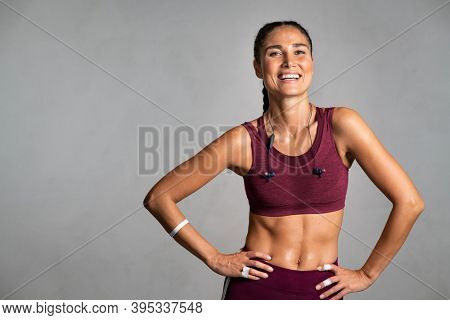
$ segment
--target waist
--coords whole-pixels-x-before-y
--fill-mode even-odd
[[[254,257],[251,259],[259,260],[272,266],[276,266],[283,269],[298,272],[316,271],[318,266],[322,266],[327,263],[338,263],[338,256],[337,244],[332,244],[331,246],[324,248],[317,248],[316,250],[304,249],[298,254],[296,249],[292,249],[292,250],[284,248],[280,250],[279,249],[271,250],[265,250],[263,246],[254,246],[246,244],[238,251],[254,251],[263,253],[271,256],[272,260],[266,260]]]
[[[261,258],[255,257],[250,260],[256,260],[271,266],[273,268],[273,272],[269,272],[269,278],[262,278],[255,283],[257,284],[287,292],[296,293],[313,293],[318,295],[329,289],[331,287],[324,288],[319,291],[315,289],[315,286],[324,280],[335,275],[333,271],[327,270],[328,271],[308,270],[296,270],[285,268]],[[338,257],[326,262],[338,265]],[[256,267],[251,267],[266,273],[266,271],[261,269],[261,270]],[[248,279],[235,279],[235,281],[244,281]],[[241,249],[247,251],[245,246]]]

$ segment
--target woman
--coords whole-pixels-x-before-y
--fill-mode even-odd
[[[407,174],[383,146],[358,113],[349,107],[320,108],[309,102],[308,93],[314,70],[311,39],[306,29],[294,21],[282,21],[267,24],[259,31],[254,44],[254,67],[257,77],[263,80],[264,112],[260,117],[230,129],[190,159],[167,174],[150,190],[144,201],[145,206],[177,242],[199,258],[213,271],[225,277],[222,299],[341,299],[348,293],[362,291],[371,286],[401,247],[417,218],[424,209],[424,201]],[[228,168],[244,178],[245,190],[250,203],[249,226],[245,246],[236,253],[228,254],[219,252],[190,225],[175,204],[203,186],[224,170]],[[348,269],[338,265],[338,239],[343,217],[349,169],[355,159],[369,177],[394,205],[380,239],[365,264],[358,270]]]

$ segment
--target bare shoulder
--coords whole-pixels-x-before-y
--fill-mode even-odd
[[[359,113],[355,110],[352,108],[345,106],[338,106],[334,108],[332,119],[333,130],[334,130],[338,133],[343,131],[345,128],[345,126],[351,124],[352,121],[353,123],[363,120]]]
[[[332,119],[333,132],[336,136],[339,141],[341,146],[345,151],[345,153],[351,153],[355,151],[352,147],[352,139],[357,135],[365,134],[369,134],[370,129],[361,115],[354,109],[350,107],[346,106],[339,106],[334,108]]]
[[[232,141],[236,144],[245,144],[250,143],[251,138],[250,134],[246,128],[241,124],[240,124],[230,129],[225,133],[231,141]],[[257,118],[246,122],[253,126],[256,131],[257,129]]]
[[[252,156],[251,139],[250,134],[246,128],[243,125],[239,124],[225,132],[222,136],[223,142],[229,147],[225,148],[230,152],[227,152],[230,159],[229,163],[228,168],[234,172],[238,175],[243,176],[249,171],[252,164]],[[250,123],[256,128],[256,119],[251,121],[247,121]]]
[[[246,128],[242,125],[240,124],[233,127],[228,130],[222,135],[224,139],[231,143],[231,144],[235,150],[237,146],[238,147],[241,146],[247,142],[250,141],[250,137],[248,132]]]

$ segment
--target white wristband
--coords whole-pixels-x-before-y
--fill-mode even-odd
[[[190,222],[186,219],[183,220],[183,221],[176,226],[170,234],[171,237],[174,237],[179,230],[188,223]]]

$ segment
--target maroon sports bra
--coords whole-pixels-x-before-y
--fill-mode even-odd
[[[337,151],[332,132],[331,118],[335,107],[325,108],[316,107],[316,114],[315,119],[318,123],[316,136],[311,147],[306,153],[296,156],[290,156],[282,153],[273,146],[269,148],[269,140],[265,128],[263,114],[257,119],[258,131],[249,121],[242,124],[250,134],[252,151],[252,165],[250,169],[243,177],[246,192],[251,212],[259,215],[272,216],[280,216],[300,214],[317,214],[335,211],[344,208],[348,184],[348,169],[343,163]],[[270,167],[276,175],[268,179],[265,175]],[[321,168],[325,171],[319,175],[313,173],[313,168]]]

